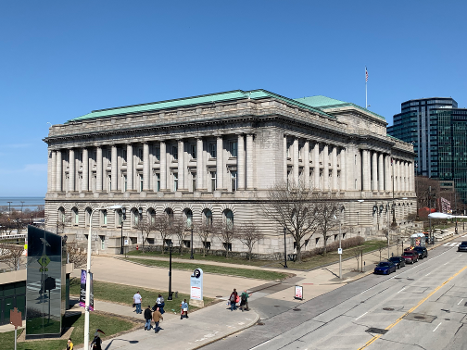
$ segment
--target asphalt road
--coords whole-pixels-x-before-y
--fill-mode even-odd
[[[376,349],[380,350],[393,349],[410,350],[414,349],[453,350],[467,349],[467,329],[463,326],[467,321],[467,253],[457,253],[456,245],[467,238],[458,238],[429,252],[429,257],[403,268],[388,276],[371,275],[310,300],[300,305],[280,305],[280,311],[268,313],[268,308],[273,310],[276,305],[265,305],[261,298],[251,301],[251,307],[260,309],[262,325],[258,325],[204,347],[203,350],[250,349],[266,350],[281,349]]]

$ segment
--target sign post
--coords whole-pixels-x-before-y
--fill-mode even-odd
[[[15,345],[14,349],[16,350],[17,348],[17,328],[22,326],[22,318],[21,311],[18,311],[16,307],[14,309],[10,310],[10,324],[14,325],[15,327]]]
[[[204,307],[203,294],[203,270],[200,268],[196,268],[190,278],[190,304],[191,304],[198,307]]]
[[[294,299],[303,300],[303,286],[300,286],[296,285],[295,288]]]

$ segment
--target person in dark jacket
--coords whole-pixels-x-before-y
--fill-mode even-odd
[[[152,312],[149,304],[148,306],[144,311],[144,317],[146,321],[145,326],[145,330],[148,330],[148,332],[151,328]]]
[[[236,306],[238,295],[238,294],[236,290],[237,289],[233,289],[233,291],[230,296],[229,299],[230,303],[230,307],[231,311],[236,310]]]

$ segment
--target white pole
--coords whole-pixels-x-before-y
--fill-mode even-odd
[[[342,279],[342,254],[339,254],[339,278]],[[341,249],[341,218],[339,218],[339,249]]]
[[[366,101],[366,110],[368,108],[367,95],[367,80],[365,83],[365,87]],[[366,78],[365,79],[366,81]]]
[[[92,242],[91,237],[92,223],[92,219],[94,212],[100,209],[100,208],[93,210],[90,215],[88,239],[87,255],[86,276],[86,284],[85,305],[85,309],[84,332],[84,349],[88,350],[89,346],[89,323],[90,291],[91,286],[90,279],[91,257]]]

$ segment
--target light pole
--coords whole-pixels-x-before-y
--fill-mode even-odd
[[[87,249],[86,280],[85,308],[84,333],[84,348],[88,350],[89,344],[89,316],[91,284],[90,276],[91,272],[91,264],[92,234],[92,217],[94,212],[102,210],[115,210],[122,209],[122,205],[114,205],[114,206],[98,208],[92,210],[89,221],[88,245]]]
[[[171,240],[168,242],[169,252],[169,294],[167,299],[169,300],[173,300],[172,297],[172,246],[173,244]]]
[[[190,241],[191,252],[190,259],[194,259],[194,255],[193,238],[193,222],[191,222],[191,243]]]
[[[341,245],[341,215],[342,215],[344,211],[344,207],[343,206],[340,208],[339,219],[339,252],[343,251],[342,250]],[[339,256],[339,279],[342,279],[342,254],[338,254]],[[335,215],[334,214],[334,219],[337,219]]]
[[[121,219],[121,249],[120,254],[123,255],[124,253],[123,230],[123,225],[124,221],[126,218],[126,209],[127,208],[123,207],[121,209],[122,218]]]
[[[287,263],[286,245],[286,227],[283,228],[284,238],[284,268],[288,268]]]

